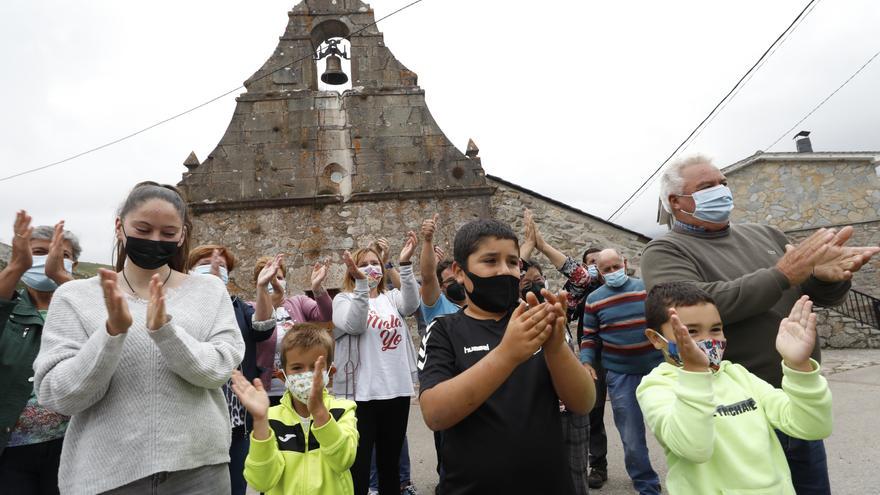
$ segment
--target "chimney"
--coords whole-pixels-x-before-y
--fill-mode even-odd
[[[792,138],[796,140],[796,148],[798,153],[809,153],[813,152],[811,141],[809,137],[811,131],[801,131]]]

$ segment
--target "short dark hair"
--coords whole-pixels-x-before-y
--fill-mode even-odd
[[[689,307],[704,304],[715,304],[715,300],[706,292],[690,282],[681,281],[675,282],[662,283],[653,287],[648,294],[645,304],[646,322],[646,327],[658,331],[669,319],[669,309],[675,307]]]
[[[582,258],[582,262],[585,263],[587,262],[587,257],[588,255],[596,253],[601,252],[602,249],[595,247],[590,247],[583,253]]]
[[[535,268],[542,276],[544,275],[543,270],[541,266],[537,261],[532,259],[528,260],[523,260],[522,270],[524,274],[526,272],[530,269]]]
[[[441,260],[437,265],[436,270],[436,274],[438,282],[442,285],[443,279],[442,272],[452,266],[452,260]]]
[[[512,240],[519,249],[518,238],[509,225],[494,219],[479,219],[467,223],[457,231],[454,241],[454,259],[462,268],[467,269],[467,260],[470,255],[476,251],[479,245],[484,238],[491,237],[503,240]]]

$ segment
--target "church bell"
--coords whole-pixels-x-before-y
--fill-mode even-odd
[[[324,73],[322,74],[321,79],[324,83],[331,85],[342,85],[348,82],[348,77],[342,69],[341,64],[341,60],[336,54],[332,54],[326,57],[326,68]]]

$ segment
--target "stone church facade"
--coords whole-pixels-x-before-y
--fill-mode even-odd
[[[258,256],[281,252],[287,255],[289,287],[305,288],[312,263],[329,256],[334,263],[325,286],[339,287],[344,270],[340,263],[342,251],[366,246],[377,237],[387,237],[397,252],[408,229],[418,231],[422,220],[439,212],[441,225],[438,240],[451,256],[451,242],[457,228],[474,218],[491,217],[510,223],[521,234],[523,207],[533,208],[550,243],[576,258],[590,244],[622,248],[635,268],[646,237],[511,183],[485,174],[473,141],[464,154],[447,139],[431,115],[416,76],[394,57],[376,26],[373,10],[359,0],[306,0],[289,11],[289,23],[273,54],[246,83],[226,132],[204,162],[191,154],[184,163],[188,170],[179,184],[193,210],[194,242],[225,244],[240,261],[230,278],[243,293],[253,293],[252,270]],[[318,67],[312,55],[329,39],[349,38],[351,88],[341,93],[318,90]]]

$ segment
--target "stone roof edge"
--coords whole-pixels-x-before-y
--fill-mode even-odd
[[[637,236],[639,241],[647,242],[653,239],[644,234],[630,229],[606,220],[557,200],[546,196],[539,193],[496,176],[487,173],[485,176],[487,180],[493,181],[503,185],[527,194],[577,214],[582,215],[594,220],[631,234]]]
[[[848,152],[810,152],[806,153],[792,152],[763,152],[759,151],[754,154],[746,158],[721,169],[721,172],[725,174],[731,174],[758,162],[771,160],[787,162],[830,161],[828,160],[838,161],[855,160],[862,161],[869,160],[873,162],[880,162],[880,151]]]

